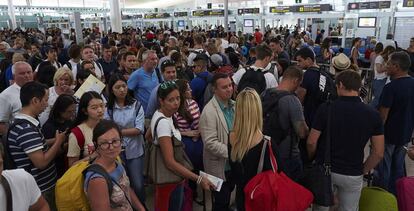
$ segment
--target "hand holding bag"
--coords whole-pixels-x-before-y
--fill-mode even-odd
[[[159,143],[155,144],[154,141],[149,148],[148,153],[149,151],[149,156],[147,161],[148,163],[148,176],[151,181],[156,185],[165,184],[169,184],[178,183],[184,180],[184,178],[176,173],[168,169],[165,164],[164,160]],[[172,133],[171,137],[174,155],[174,159],[179,163],[189,170],[193,169],[191,162],[187,156],[184,150],[184,146],[182,142],[176,139]],[[158,139],[157,132],[157,128],[159,121],[167,118],[161,117],[155,122],[154,133],[154,139]]]
[[[331,124],[332,106],[330,102],[328,102],[328,114],[327,119],[325,147],[324,157],[324,161],[321,163],[313,162],[309,166],[305,167],[304,172],[304,176],[302,180],[302,184],[312,192],[314,196],[314,203],[321,206],[332,206],[334,203],[331,176]]]

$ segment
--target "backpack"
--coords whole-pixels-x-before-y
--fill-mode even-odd
[[[201,78],[206,82],[206,86],[203,92],[204,94],[203,93],[204,105],[203,103],[204,107],[211,99],[214,95],[213,87],[211,81],[212,83],[212,77],[207,76],[205,77],[199,77]]]
[[[244,188],[245,202],[244,206],[246,211],[256,211],[260,210],[273,211],[294,211],[305,210],[309,207],[313,200],[313,196],[311,192],[302,186],[293,181],[282,172],[278,173],[278,168],[275,156],[271,146],[271,142],[268,137],[264,137],[264,141],[259,162],[257,173],[246,185]],[[272,170],[262,172],[266,148],[268,148],[269,158],[270,156],[270,162],[272,166]]]
[[[84,151],[85,138],[83,134],[83,133],[79,127],[77,126],[73,128],[72,127],[71,132],[74,134],[77,141],[78,145],[80,148],[80,153],[79,160],[81,160],[84,156],[83,157]]]
[[[286,96],[295,94],[288,92],[283,92],[277,93],[277,89],[273,88],[265,91],[262,95],[263,121],[263,134],[271,137],[272,142],[277,146],[292,132],[286,130],[282,127],[280,122],[279,103],[280,99]]]
[[[59,211],[65,211],[80,210],[89,211],[90,209],[89,202],[86,195],[84,191],[84,180],[86,172],[90,171],[94,172],[103,176],[106,181],[108,188],[109,196],[113,195],[112,194],[113,188],[113,184],[112,180],[109,175],[104,168],[97,164],[91,164],[87,161],[83,161],[78,163],[74,165],[66,171],[64,175],[57,181],[55,189],[55,196],[56,206]]]
[[[13,123],[8,127],[7,132],[6,134],[3,134],[2,139],[2,144],[4,148],[3,163],[3,168],[4,170],[15,169],[18,167],[13,159],[10,149],[8,138],[11,128],[12,129],[17,125],[19,125],[23,123],[27,123],[31,125],[32,126],[38,128],[34,124],[29,121],[25,119],[15,119]]]
[[[247,67],[245,72],[238,83],[237,90],[239,94],[244,89],[248,87],[255,89],[259,95],[265,90],[267,86],[266,82],[265,75],[269,71],[263,71],[260,69],[255,70],[251,67]]]
[[[319,89],[316,98],[322,103],[330,101],[336,99],[337,97],[336,87],[333,76],[325,70],[321,69],[320,69],[313,68],[308,70],[318,71],[320,76],[319,77],[318,83]]]

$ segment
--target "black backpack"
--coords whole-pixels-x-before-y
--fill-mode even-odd
[[[286,96],[291,95],[295,95],[290,92],[277,92],[276,88],[272,88],[264,91],[261,96],[262,100],[263,116],[263,134],[271,137],[271,140],[274,146],[278,146],[292,131],[284,130],[280,123],[279,103],[280,99]]]
[[[326,70],[313,68],[315,69],[312,70],[317,71],[318,71],[320,76],[319,75],[318,85],[319,87],[318,96],[316,96],[320,101],[322,103],[334,100],[337,98],[337,93],[333,75],[332,75],[328,72]]]
[[[209,74],[208,76],[204,77],[199,77],[202,78],[206,83],[206,85],[203,92],[203,98],[204,100],[203,105],[205,106],[211,99],[214,95],[214,93],[212,85],[212,76],[211,78]]]
[[[255,89],[259,95],[264,92],[267,86],[266,83],[265,74],[269,72],[267,71],[263,71],[260,69],[255,70],[251,67],[247,67],[245,72],[238,83],[237,90],[239,94],[244,89],[248,87],[251,88]]]
[[[15,119],[13,123],[7,128],[7,133],[2,135],[2,144],[4,149],[3,164],[3,169],[7,170],[11,169],[15,169],[18,167],[13,159],[10,149],[8,138],[11,128],[12,129],[17,125],[24,124],[22,123],[27,123],[37,128],[37,126],[36,126],[29,121],[24,119]]]

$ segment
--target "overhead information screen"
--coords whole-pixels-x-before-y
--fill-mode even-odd
[[[358,20],[358,27],[363,28],[375,28],[376,26],[376,17],[360,17]]]
[[[174,12],[174,17],[187,17],[188,16],[188,12]]]
[[[348,6],[348,10],[355,10],[372,9],[387,9],[391,7],[391,1],[377,1],[373,2],[361,2],[349,3]]]
[[[170,14],[168,13],[152,13],[148,14],[145,14],[144,18],[147,19],[154,19],[165,18],[169,18],[170,16]]]
[[[242,9],[238,9],[238,13],[239,15],[246,14],[259,14],[260,12],[260,8],[244,8]]]
[[[403,3],[403,7],[414,7],[414,0],[404,0]]]
[[[317,12],[332,11],[332,5],[330,4],[314,4],[310,5],[306,5],[290,6],[282,6],[270,7],[269,10],[270,13],[285,13],[289,12],[298,13]]]
[[[192,16],[199,17],[217,16],[224,16],[224,10],[222,9],[219,9],[215,10],[200,10],[194,11],[192,12]]]

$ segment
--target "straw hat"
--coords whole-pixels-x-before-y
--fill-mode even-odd
[[[332,58],[332,64],[335,69],[340,70],[345,70],[349,68],[351,64],[351,62],[350,60],[345,54],[341,53],[340,54]]]

